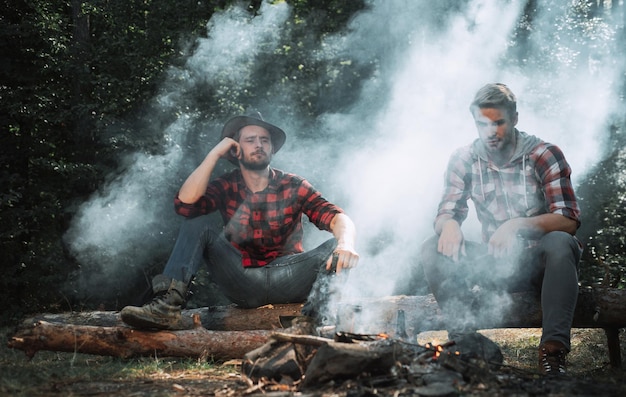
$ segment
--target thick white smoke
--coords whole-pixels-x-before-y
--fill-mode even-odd
[[[574,66],[579,37],[567,37],[559,32],[567,27],[561,13],[568,8],[540,8],[534,22],[545,30],[530,36],[533,48],[549,49],[556,54],[554,70],[535,69],[512,63],[510,67],[502,67],[501,58],[505,55],[509,38],[522,11],[523,2],[478,1],[451,17],[438,34],[434,34],[430,22],[434,16],[423,8],[422,2],[406,2],[395,10],[393,25],[405,27],[402,31],[392,30],[383,36],[375,30],[370,34],[368,21],[391,10],[388,2],[375,2],[370,13],[362,15],[354,21],[355,31],[354,40],[376,45],[411,37],[411,46],[395,54],[395,61],[381,77],[391,82],[390,99],[384,108],[371,110],[367,125],[359,125],[360,114],[338,115],[329,119],[341,126],[347,124],[343,119],[351,119],[360,131],[366,131],[360,144],[344,151],[338,177],[349,201],[348,211],[358,226],[362,252],[384,236],[384,247],[373,255],[364,257],[360,267],[352,271],[349,282],[343,290],[343,297],[385,296],[403,285],[416,267],[419,244],[432,235],[432,223],[440,196],[445,165],[452,150],[478,137],[468,107],[476,90],[488,82],[506,83],[518,97],[519,129],[559,145],[564,151],[573,169],[575,184],[598,158],[608,117],[616,110],[617,98],[614,89],[619,86],[620,63],[589,62],[594,71]],[[467,238],[479,241],[479,231],[474,212],[463,227]],[[364,91],[364,104],[384,85],[373,81],[374,88]],[[396,24],[397,20],[413,22]]]
[[[442,176],[448,157],[456,147],[470,143],[477,135],[467,106],[478,88],[488,82],[504,82],[518,95],[519,128],[561,146],[572,165],[575,183],[598,157],[606,121],[618,103],[612,88],[617,86],[622,61],[589,63],[595,73],[571,65],[576,55],[575,38],[559,33],[559,51],[555,46],[555,35],[563,29],[562,8],[539,9],[534,21],[542,30],[529,36],[532,49],[555,49],[555,71],[535,70],[519,62],[501,63],[525,2],[474,0],[465,5],[447,2],[373,0],[351,23],[349,33],[330,37],[311,50],[311,57],[337,56],[366,63],[378,59],[376,73],[364,85],[359,98],[347,112],[321,114],[305,145],[290,138],[293,128],[303,128],[298,120],[277,120],[265,117],[288,131],[287,143],[275,159],[274,166],[311,178],[318,189],[346,210],[357,225],[361,262],[341,290],[344,297],[375,297],[393,293],[415,266],[419,244],[432,234],[432,224],[442,185]],[[137,155],[128,170],[82,206],[67,237],[77,258],[120,276],[126,269],[116,266],[139,252],[147,252],[161,244],[144,238],[156,230],[176,228],[163,220],[163,211],[171,212],[171,199],[180,182],[172,180],[190,150],[183,145],[201,115],[194,111],[183,115],[166,131],[171,143],[162,156]],[[209,38],[201,40],[183,69],[172,70],[167,90],[156,100],[165,108],[178,105],[185,92],[206,79],[227,78],[234,86],[249,79],[255,54],[261,51],[258,41],[264,43],[263,52],[276,50],[266,43],[279,36],[291,10],[285,3],[263,4],[260,14],[253,18],[237,6],[213,16],[209,26]],[[476,221],[468,221],[465,230],[467,237],[478,239]],[[292,99],[290,91],[269,100],[286,105]],[[325,131],[323,142],[314,140],[317,131]],[[213,120],[216,129],[226,120]],[[601,50],[592,59],[603,59]],[[322,237],[310,236],[314,243]]]

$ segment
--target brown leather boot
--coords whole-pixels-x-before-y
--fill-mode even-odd
[[[564,344],[558,341],[546,341],[539,346],[538,358],[539,368],[542,374],[549,376],[561,376],[566,375],[566,356],[568,352]]]
[[[187,328],[183,325],[181,312],[187,293],[187,286],[184,282],[171,279],[163,275],[157,275],[152,282],[153,292],[155,296],[152,301],[141,307],[128,306],[123,308],[120,313],[122,321],[131,326],[140,329],[157,329],[178,330]]]

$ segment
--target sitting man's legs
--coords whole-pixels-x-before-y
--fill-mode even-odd
[[[122,320],[132,326],[139,328],[176,329],[185,328],[180,314],[187,295],[188,287],[202,265],[208,263],[209,278],[215,283],[229,300],[243,308],[252,308],[272,303],[289,303],[304,302],[311,291],[313,285],[319,286],[323,284],[322,269],[337,243],[334,237],[313,250],[299,254],[282,257],[263,267],[257,268],[244,268],[241,263],[241,253],[229,243],[222,234],[212,228],[206,216],[184,220],[177,241],[162,274],[155,277],[152,282],[153,286],[154,300],[142,307],[125,307],[121,312]]]
[[[539,350],[539,365],[542,372],[548,375],[560,375],[565,374],[565,358],[571,347],[570,342],[571,330],[578,294],[578,267],[581,251],[577,240],[568,233],[558,231],[547,234],[541,239],[539,249],[544,269],[541,287],[542,323],[542,335]]]
[[[153,300],[142,307],[127,306],[121,310],[121,318],[125,323],[138,328],[181,329],[186,328],[182,322],[181,309],[186,300],[189,286],[193,278],[204,261],[203,254],[206,247],[213,246],[223,252],[224,258],[230,261],[237,261],[236,252],[229,252],[214,242],[218,240],[218,234],[212,229],[207,215],[189,219],[182,223],[177,240],[162,274],[155,276],[152,281]]]

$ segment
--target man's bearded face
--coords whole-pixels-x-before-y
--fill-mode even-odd
[[[250,125],[242,128],[240,132],[240,136],[239,143],[242,153],[239,159],[241,166],[250,170],[262,170],[268,167],[272,159],[273,149],[270,133],[262,127],[254,125]]]

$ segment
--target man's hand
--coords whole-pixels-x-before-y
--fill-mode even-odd
[[[463,234],[460,226],[458,222],[452,219],[449,219],[442,223],[440,236],[438,242],[438,251],[445,256],[452,258],[453,262],[458,262],[459,258],[459,254],[465,255],[465,247]]]
[[[501,258],[516,254],[518,247],[519,237],[519,233],[523,226],[524,218],[515,218],[509,220],[501,225],[493,234],[488,243],[488,253],[492,255],[496,258]]]
[[[210,154],[215,154],[219,158],[227,158],[231,156],[237,159],[240,157],[241,149],[239,143],[233,139],[229,137],[225,137],[211,150]]]
[[[357,266],[359,257],[354,248],[355,242],[355,227],[351,219],[345,213],[339,213],[332,218],[330,228],[338,243],[333,253],[328,259],[326,263],[326,271],[334,271],[339,274],[343,269],[349,269]]]
[[[349,269],[357,266],[359,256],[353,249],[345,247],[340,247],[339,244],[327,261],[326,266],[326,271],[334,271],[337,273],[341,273],[342,269]]]

